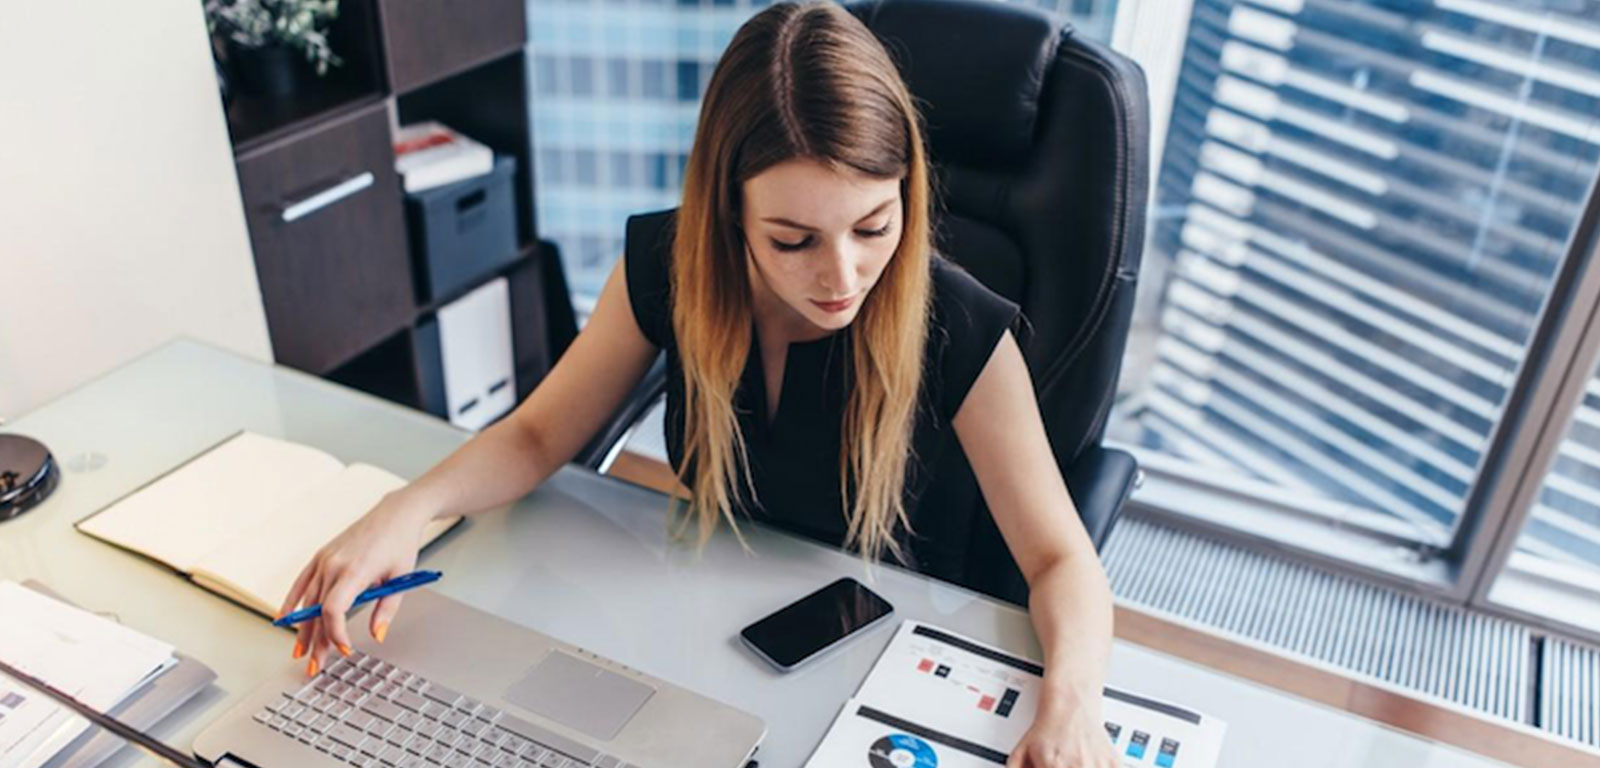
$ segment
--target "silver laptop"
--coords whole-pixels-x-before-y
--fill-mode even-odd
[[[353,766],[357,768],[609,768],[743,768],[767,731],[760,718],[424,589],[411,592],[384,645],[363,641],[350,657],[332,656],[326,669],[310,680],[294,665],[254,691],[198,736],[193,751],[212,764],[226,757],[254,766]]]

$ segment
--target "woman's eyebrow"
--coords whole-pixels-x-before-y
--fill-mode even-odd
[[[764,217],[761,221],[777,224],[786,227],[809,232],[818,232],[817,228],[782,217]],[[897,198],[889,198],[878,205],[869,213],[858,219],[857,224],[875,216],[891,205],[896,202]]]

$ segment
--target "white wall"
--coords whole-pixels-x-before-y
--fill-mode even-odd
[[[270,360],[270,346],[222,110],[211,66],[200,0],[73,0],[69,2],[0,0],[0,417],[14,417],[101,372],[181,334],[205,340],[261,360]]]

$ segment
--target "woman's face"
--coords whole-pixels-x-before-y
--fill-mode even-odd
[[[752,278],[758,309],[764,304],[777,309],[801,331],[836,331],[851,324],[900,242],[903,222],[899,179],[878,179],[850,170],[837,170],[814,160],[796,159],[773,166],[743,183],[743,229],[753,267]]]

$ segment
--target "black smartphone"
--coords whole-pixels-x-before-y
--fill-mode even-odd
[[[846,639],[885,620],[894,612],[890,603],[854,579],[846,576],[745,627],[741,632],[741,638],[752,650],[782,671],[789,671],[843,644]]]

